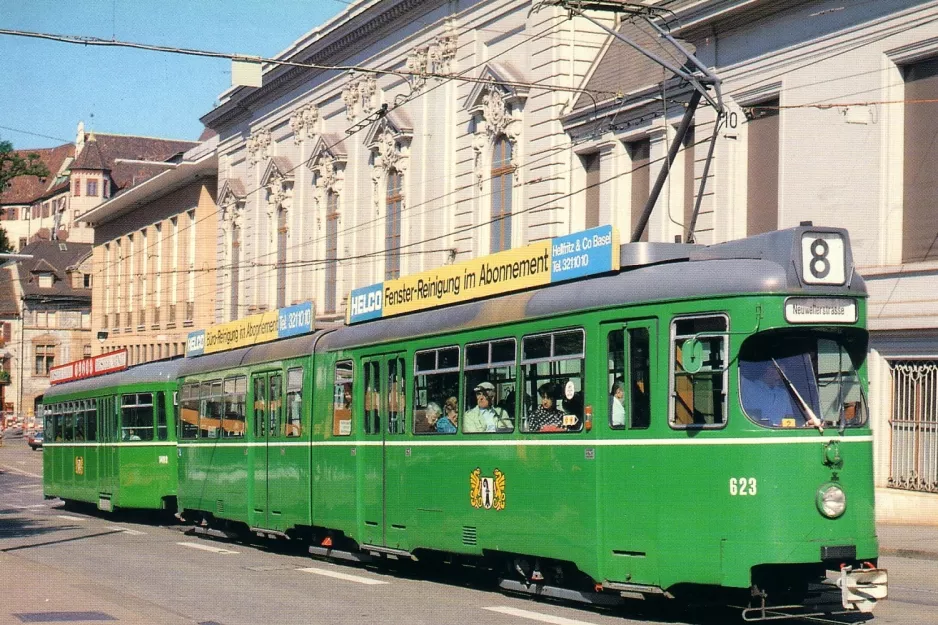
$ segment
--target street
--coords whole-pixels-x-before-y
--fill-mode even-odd
[[[478,625],[537,622],[564,625],[602,625],[644,623],[712,624],[741,622],[736,612],[725,610],[673,609],[638,601],[613,610],[527,599],[503,594],[463,571],[391,570],[325,562],[308,557],[300,549],[290,550],[286,542],[253,545],[211,540],[185,534],[183,526],[163,525],[126,515],[109,516],[89,509],[64,507],[61,500],[42,500],[42,453],[29,450],[23,437],[8,437],[0,451],[0,563],[4,585],[0,605],[0,623],[47,622],[231,625],[264,623],[291,624],[399,623],[404,624],[472,623]],[[890,571],[890,598],[876,607],[874,623],[938,623],[938,553],[915,558],[885,556],[880,563]],[[843,617],[832,622],[861,622]]]

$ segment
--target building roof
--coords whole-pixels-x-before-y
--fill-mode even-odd
[[[47,298],[87,299],[89,304],[91,300],[91,288],[74,288],[68,273],[68,269],[80,263],[92,253],[91,243],[71,243],[60,241],[37,240],[30,243],[20,250],[21,254],[34,256],[33,258],[18,261],[20,281],[24,296],[28,299]],[[40,273],[54,273],[53,286],[46,288],[40,288],[38,277]]]
[[[8,189],[0,195],[0,205],[28,205],[68,188],[68,177],[57,177],[65,165],[66,170],[84,170],[109,171],[113,184],[113,195],[137,185],[165,171],[166,167],[160,164],[198,145],[198,142],[86,132],[83,147],[75,158],[76,145],[70,143],[52,148],[29,150],[16,150],[20,155],[36,151],[51,174],[42,180],[34,176],[22,176],[14,179]],[[70,164],[65,159],[74,159]]]
[[[19,313],[13,281],[13,267],[0,267],[0,318],[17,316]]]
[[[624,42],[610,36],[605,50],[597,59],[584,87],[586,92],[579,96],[572,111],[578,111],[588,107],[592,107],[608,96],[597,97],[591,93],[617,93],[621,97],[626,97],[630,94],[643,91],[675,76],[672,72],[639,52]],[[686,60],[666,41],[662,40],[647,23],[640,20],[623,22],[618,30],[619,34],[646,50],[679,66],[683,66]],[[696,49],[685,42],[681,42],[686,51],[693,53]]]
[[[37,153],[41,162],[45,164],[50,173],[48,178],[41,179],[35,176],[21,176],[13,179],[6,190],[0,190],[0,205],[25,205],[30,204],[47,193],[56,182],[55,178],[57,173],[61,168],[65,160],[74,154],[74,144],[65,144],[57,147],[31,150],[15,150],[14,152],[20,156],[25,158],[28,153]]]

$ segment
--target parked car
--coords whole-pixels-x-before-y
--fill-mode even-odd
[[[27,439],[27,443],[34,451],[39,449],[43,447],[44,434],[42,430],[38,430],[31,433]]]

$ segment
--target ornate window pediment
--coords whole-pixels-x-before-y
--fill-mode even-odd
[[[474,170],[480,189],[486,174],[486,160],[483,156],[490,150],[499,136],[504,135],[512,145],[516,146],[520,138],[523,126],[522,119],[523,110],[528,94],[528,87],[522,85],[524,78],[509,65],[490,63],[485,66],[480,75],[484,82],[479,82],[475,84],[466,101],[464,108],[472,115],[475,129],[473,141],[475,156]],[[511,166],[520,166],[520,149],[512,149]]]
[[[339,135],[327,134],[318,137],[312,149],[310,158],[306,162],[307,167],[313,172],[315,184],[314,198],[318,209],[326,209],[327,197],[329,193],[341,194],[344,183],[345,168],[347,161],[347,151]],[[317,225],[321,230],[321,214],[317,209]]]
[[[261,185],[266,188],[267,194],[268,214],[272,216],[279,210],[287,211],[292,207],[294,176],[292,163],[284,156],[275,156],[270,159],[264,174],[261,179]]]
[[[385,197],[383,182],[386,178],[388,171],[393,169],[403,174],[408,169],[409,161],[410,146],[413,136],[413,127],[408,117],[401,110],[396,110],[378,120],[372,124],[365,138],[365,145],[372,153],[372,176],[374,187],[374,202],[376,210],[380,208],[381,200]]]
[[[236,227],[241,228],[242,224],[243,209],[247,194],[243,182],[238,178],[229,178],[223,183],[218,196],[218,205],[221,209],[222,223],[223,227],[227,227],[227,224],[232,224]]]

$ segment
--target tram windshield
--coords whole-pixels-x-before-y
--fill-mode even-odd
[[[857,369],[866,354],[865,336],[857,333],[829,334],[806,334],[802,331],[784,331],[761,334],[750,338],[742,346],[739,359],[740,397],[743,409],[751,420],[764,427],[779,428],[816,427],[835,428],[860,427],[867,421],[867,405]]]

